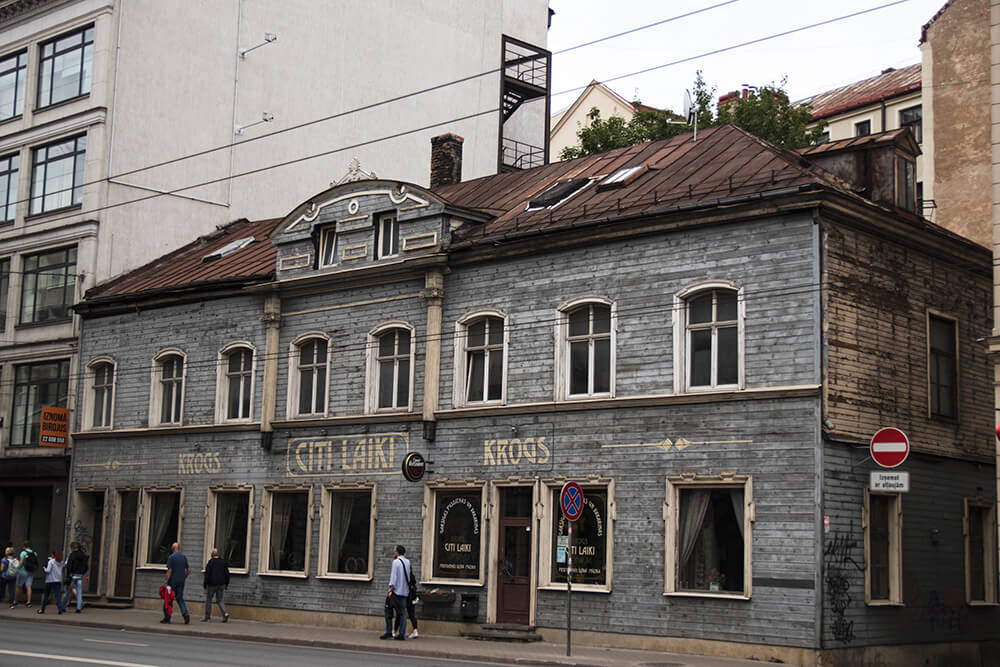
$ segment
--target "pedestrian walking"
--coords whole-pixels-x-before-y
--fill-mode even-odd
[[[205,612],[202,621],[209,622],[211,615],[212,602],[214,597],[222,615],[222,622],[226,623],[229,619],[229,615],[224,604],[224,591],[228,589],[230,581],[230,574],[227,561],[221,558],[218,549],[213,548],[210,560],[205,564],[203,579],[203,590],[206,596],[205,603]]]
[[[16,605],[15,599],[17,588],[17,580],[20,569],[20,562],[17,557],[17,553],[12,546],[8,546],[5,550],[5,554],[4,558],[7,562],[6,566],[4,579],[7,587],[9,598],[9,606],[12,610]]]
[[[398,621],[397,625],[399,629],[395,639],[400,640],[406,640],[405,631],[406,627],[407,599],[409,592],[407,572],[410,572],[410,563],[405,557],[405,546],[397,545],[394,551],[389,584],[384,610],[386,626],[384,634],[379,639],[389,639],[393,637],[393,615],[397,615]]]
[[[4,551],[3,555],[0,559],[0,600],[4,600],[9,588],[11,600],[15,589],[15,582],[16,572],[10,572],[10,563],[14,556],[14,548],[7,546]]]
[[[60,604],[60,613],[66,612],[71,596],[76,592],[76,613],[81,613],[82,607],[82,585],[89,568],[89,558],[79,542],[73,541],[71,545],[71,551],[64,568],[69,578],[69,582]]]
[[[172,552],[166,562],[166,574],[164,585],[173,591],[174,600],[178,605],[186,625],[191,622],[183,596],[185,581],[190,573],[190,569],[186,557],[180,550],[179,542],[174,542],[171,547]],[[166,615],[160,623],[170,623],[170,616]]]
[[[61,604],[61,592],[63,580],[63,553],[58,549],[48,556],[47,562],[43,569],[45,574],[43,595],[41,605],[37,612],[39,614],[44,614],[46,606],[50,597],[53,598],[60,614],[62,613]]]
[[[410,563],[407,568],[408,569],[407,580],[409,590],[408,592],[406,610],[407,608],[407,616],[413,628],[412,632],[408,636],[409,639],[415,639],[419,637],[418,626],[418,622],[415,610],[415,605],[418,600],[417,593],[417,585],[415,577],[412,570],[412,563]],[[405,634],[405,625],[401,630]]]
[[[31,608],[32,591],[35,573],[39,568],[40,564],[36,553],[31,547],[30,541],[25,541],[19,557],[20,567],[16,580],[16,587],[25,589],[25,607]],[[15,601],[11,601],[13,606]]]

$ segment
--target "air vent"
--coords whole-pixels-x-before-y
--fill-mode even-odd
[[[254,241],[254,237],[247,237],[235,240],[224,246],[203,257],[203,262],[208,262],[222,258],[247,246]]]
[[[556,182],[529,201],[528,209],[547,208],[558,204],[577,193],[590,183],[590,178],[576,178]]]
[[[619,169],[598,184],[598,191],[625,186],[634,181],[648,170],[648,166],[644,164]]]

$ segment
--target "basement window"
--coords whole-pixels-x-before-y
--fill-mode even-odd
[[[598,184],[598,191],[620,187],[627,185],[633,182],[648,170],[648,166],[644,164],[619,169]]]
[[[587,186],[590,182],[590,178],[576,178],[559,181],[552,185],[530,200],[528,206],[528,210],[551,207],[555,206],[575,195]]]

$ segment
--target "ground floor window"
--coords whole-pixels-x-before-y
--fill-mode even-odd
[[[358,485],[347,483],[331,485],[324,489],[324,495],[320,542],[319,576],[370,580],[373,576],[374,529],[376,513],[374,484]]]
[[[217,549],[233,571],[247,573],[249,558],[249,541],[252,500],[252,487],[241,488],[237,487],[231,488],[219,487],[210,489],[208,515],[206,524],[205,563],[210,557],[212,549]]]
[[[866,489],[864,514],[866,565],[865,575],[866,604],[902,604],[901,583],[901,527],[902,521],[901,498],[900,494],[883,494],[873,493]]]
[[[964,523],[966,562],[966,579],[967,601],[971,603],[980,603],[993,604],[997,602],[996,579],[996,539],[995,506],[984,500],[966,498]]]
[[[311,487],[303,488],[292,488],[276,487],[266,489],[264,501],[264,520],[262,524],[260,567],[260,574],[307,575],[311,533]]]
[[[425,525],[424,552],[431,554],[424,567],[424,579],[481,585],[485,581],[483,516],[485,508],[485,483],[468,486],[425,487],[425,501],[431,509],[432,523]]]
[[[181,526],[182,491],[173,489],[147,489],[144,494],[145,498],[142,508],[143,515],[141,520],[142,534],[141,566],[164,566],[172,550],[173,543],[179,541]]]
[[[744,474],[706,477],[671,477],[667,479],[666,500],[665,592],[669,594],[734,594],[749,597],[751,593],[750,581],[751,559],[752,502],[750,477]]]
[[[564,517],[560,508],[559,497],[565,480],[546,480],[542,496],[543,509],[542,528],[542,554],[541,583],[543,587],[565,588],[569,571],[569,557],[572,557],[572,583],[575,590],[611,591],[613,555],[614,488],[612,480],[596,479],[592,480],[578,480],[584,495],[582,514],[572,525],[572,536],[569,535],[570,524]]]

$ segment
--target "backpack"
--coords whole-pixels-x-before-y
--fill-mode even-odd
[[[28,550],[23,564],[23,568],[26,572],[31,573],[35,572],[39,564],[38,557],[34,551]]]
[[[415,596],[416,591],[417,587],[417,583],[412,571],[412,565],[411,565],[408,573],[409,577],[407,582],[411,597]]]

